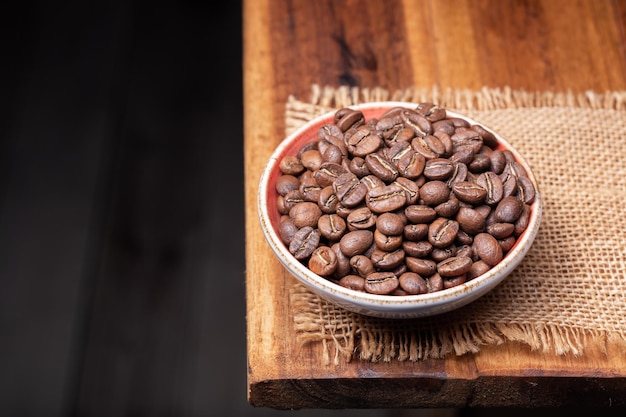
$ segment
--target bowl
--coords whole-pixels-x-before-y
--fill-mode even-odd
[[[508,150],[515,160],[525,171],[534,188],[534,199],[529,202],[530,211],[525,229],[517,235],[514,245],[508,249],[500,261],[490,267],[488,271],[461,284],[447,288],[421,294],[395,295],[370,293],[339,285],[336,278],[315,274],[308,266],[306,261],[296,259],[280,236],[279,224],[281,217],[278,207],[278,194],[275,183],[281,174],[280,163],[285,156],[296,155],[304,145],[317,139],[320,128],[333,122],[338,108],[308,122],[286,137],[275,149],[261,174],[258,192],[258,212],[261,229],[268,244],[282,265],[300,282],[307,288],[321,298],[349,311],[374,317],[402,319],[424,317],[445,313],[459,308],[476,300],[496,287],[518,266],[529,250],[539,230],[542,207],[541,197],[535,176],[526,160],[510,143],[499,134],[485,125],[456,112],[446,109],[446,118],[454,118],[465,121],[471,125],[479,125],[492,134],[493,149]],[[348,107],[357,112],[361,112],[366,121],[379,117],[391,109],[398,107],[416,109],[419,103],[388,101],[390,102],[372,102]]]

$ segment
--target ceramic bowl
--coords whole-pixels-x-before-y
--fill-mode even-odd
[[[382,318],[415,318],[429,316],[448,312],[471,303],[496,287],[518,266],[529,250],[538,232],[541,218],[542,202],[536,179],[529,165],[518,151],[505,139],[488,127],[461,114],[447,110],[447,116],[462,118],[473,124],[479,124],[493,133],[498,142],[497,148],[510,150],[519,164],[523,166],[535,187],[536,195],[532,204],[529,223],[525,230],[518,238],[513,248],[509,250],[501,261],[487,272],[480,276],[454,287],[420,295],[379,295],[362,292],[343,287],[326,278],[313,273],[308,267],[293,256],[281,239],[278,230],[280,215],[277,209],[277,192],[275,188],[276,181],[280,174],[279,165],[282,158],[287,155],[295,155],[304,144],[316,139],[320,127],[333,121],[335,110],[320,116],[302,126],[287,137],[279,144],[269,159],[260,179],[258,195],[258,213],[261,227],[267,242],[278,259],[291,274],[306,287],[321,298],[352,312]],[[416,109],[417,103],[395,102],[374,102],[349,107],[363,113],[366,120],[377,118],[392,107],[401,106]]]

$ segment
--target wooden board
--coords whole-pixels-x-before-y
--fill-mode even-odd
[[[359,361],[323,368],[320,345],[297,346],[286,291],[291,278],[281,267],[266,244],[258,224],[256,198],[258,179],[268,156],[285,135],[285,103],[290,94],[306,101],[312,84],[337,86],[384,87],[391,91],[411,87],[446,87],[455,88],[508,87],[530,91],[604,91],[626,89],[626,1],[587,0],[508,1],[471,0],[314,1],[244,0],[244,127],[246,230],[246,264],[248,371],[248,399],[252,405],[279,408],[346,408],[587,405],[607,406],[626,405],[626,357],[609,344],[608,352],[603,351],[601,340],[591,344],[582,357],[545,355],[514,343],[484,348],[479,354],[413,363],[368,363]]]

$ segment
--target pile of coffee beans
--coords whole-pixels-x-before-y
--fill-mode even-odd
[[[509,150],[499,148],[496,136],[482,126],[448,114],[445,108],[427,102],[407,107],[393,107],[379,117],[366,120],[362,111],[343,107],[335,112],[333,122],[320,127],[316,139],[304,145],[296,155],[283,157],[279,165],[281,173],[276,182],[280,219],[279,234],[291,254],[315,273],[348,288],[375,294],[408,295],[434,292],[462,284],[483,274],[501,261],[527,226],[536,191],[527,173]]]

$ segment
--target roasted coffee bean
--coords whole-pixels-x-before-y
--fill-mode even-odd
[[[320,187],[316,180],[312,177],[308,177],[303,179],[300,184],[299,190],[302,196],[305,201],[313,202],[318,203],[322,187]]]
[[[493,236],[497,239],[503,239],[513,234],[515,230],[515,225],[511,223],[493,223],[486,227],[486,232]]]
[[[364,287],[366,292],[374,294],[389,294],[399,286],[399,282],[397,277],[391,272],[374,272],[366,277]]]
[[[433,220],[437,218],[437,213],[434,208],[426,205],[419,205],[412,205],[408,206],[404,209],[404,213],[409,221],[416,224],[423,224],[432,222]]]
[[[371,211],[378,214],[388,212],[392,212],[399,209],[405,205],[406,201],[406,196],[404,190],[396,184],[390,184],[392,185],[377,187],[368,191],[366,198],[366,205]]]
[[[515,244],[516,242],[516,237],[514,236],[510,236],[502,239],[498,239],[498,242],[503,251],[503,253],[510,251]]]
[[[321,187],[325,187],[332,184],[339,176],[347,171],[342,165],[328,162],[321,163],[319,170],[315,171],[314,176],[318,183]]]
[[[336,213],[337,207],[339,203],[339,200],[334,191],[332,184],[323,188],[320,192],[318,199],[318,205],[323,213]]]
[[[405,224],[399,215],[395,213],[388,212],[380,215],[376,218],[376,229],[382,233],[388,235],[402,235]]]
[[[444,158],[434,158],[426,161],[423,172],[425,177],[430,180],[438,180],[447,181],[455,171],[455,164],[448,159]]]
[[[486,171],[490,168],[490,163],[491,163],[490,159],[488,155],[484,153],[475,154],[473,159],[468,166],[469,170],[474,173],[482,173]]]
[[[360,207],[351,211],[348,215],[346,219],[347,225],[350,230],[360,230],[369,229],[373,227],[376,223],[377,217],[366,207]]]
[[[350,258],[344,255],[340,248],[340,243],[339,242],[332,244],[331,248],[335,254],[337,261],[337,267],[334,276],[337,278],[341,278],[351,273],[352,271],[350,263]]]
[[[337,164],[341,164],[346,155],[345,155],[343,150],[339,147],[330,143],[329,145],[325,146],[322,153],[322,157],[324,162],[334,163]]]
[[[532,204],[535,198],[535,189],[533,184],[531,180],[527,177],[518,177],[518,188],[517,195],[524,203],[528,204]]]
[[[474,124],[470,127],[479,134],[482,138],[485,145],[491,148],[497,148],[498,142],[494,134],[489,130],[479,124]]]
[[[370,257],[374,265],[377,269],[386,271],[391,270],[395,268],[403,262],[405,258],[405,254],[403,250],[399,249],[389,252],[377,249],[373,251]]]
[[[289,251],[293,254],[296,259],[301,260],[307,259],[319,245],[321,234],[317,229],[308,226],[300,229],[294,234],[289,245]]]
[[[381,146],[383,142],[381,137],[377,132],[370,130],[367,126],[363,125],[358,128],[347,139],[347,148],[350,153],[351,154],[358,157],[364,157],[369,154],[376,152]]]
[[[365,122],[365,118],[362,112],[353,110],[348,108],[346,108],[341,111],[337,112],[335,119],[335,123],[343,133],[350,128],[359,126]]]
[[[456,183],[452,186],[452,190],[456,197],[460,200],[466,203],[475,205],[483,203],[487,195],[487,190],[482,187],[478,184],[474,182],[468,181],[461,181]]]
[[[467,167],[473,160],[475,153],[471,147],[462,147],[458,149],[454,149],[454,152],[449,159],[454,163],[462,163]]]
[[[474,255],[473,250],[470,244],[463,244],[459,246],[458,245],[455,256],[458,257],[466,257],[472,259],[473,259]]]
[[[443,290],[444,289],[442,277],[437,273],[435,273],[426,279],[428,291],[428,293],[431,293]]]
[[[503,251],[496,238],[485,232],[476,235],[472,246],[473,250],[476,255],[490,266],[494,266],[502,260],[503,256]]]
[[[484,261],[482,260],[478,260],[472,264],[472,266],[466,275],[466,278],[468,281],[476,278],[482,275],[491,269],[491,266]]]
[[[526,230],[530,221],[531,209],[529,205],[525,204],[523,208],[522,212],[519,217],[514,224],[514,234],[517,236],[521,235],[524,230]]]
[[[448,118],[434,122],[432,122],[432,127],[434,132],[444,132],[449,135],[451,136],[455,131],[454,122]]]
[[[469,207],[461,207],[458,211],[456,218],[460,228],[464,231],[470,235],[474,235],[481,232],[485,230],[486,224],[486,219],[477,211]]]
[[[411,142],[411,147],[426,160],[428,160],[440,157],[446,153],[446,149],[443,143],[439,139],[438,137],[430,134],[423,136],[417,135]]]
[[[462,181],[466,180],[468,172],[468,168],[464,163],[460,162],[453,162],[453,170],[452,172],[446,181],[448,187],[452,189],[455,184]]]
[[[282,215],[280,219],[279,228],[279,234],[284,243],[289,244],[294,236],[298,229],[291,218],[287,215]]]
[[[380,187],[385,185],[384,181],[372,174],[369,174],[361,179],[361,181],[366,187],[368,191],[369,191],[375,188]]]
[[[426,205],[435,206],[444,202],[447,201],[450,195],[450,190],[445,182],[438,180],[434,180],[425,183],[419,190],[420,197]]]
[[[415,241],[405,240],[402,244],[402,248],[408,256],[420,258],[425,258],[429,256],[432,252],[433,246],[430,242],[423,240]]]
[[[292,175],[296,176],[302,173],[306,169],[302,164],[301,160],[296,156],[286,156],[281,159],[279,165],[279,169],[283,174]]]
[[[458,212],[460,208],[460,202],[457,198],[453,197],[446,201],[436,206],[434,209],[438,216],[443,217],[451,218],[455,216]]]
[[[478,153],[483,145],[483,139],[476,131],[472,129],[462,130],[457,129],[453,135],[451,135],[451,139],[453,143],[453,152],[459,151],[459,149],[466,148],[470,149],[474,154]]]
[[[466,274],[462,274],[462,275],[451,277],[444,277],[443,280],[443,288],[446,289],[452,288],[463,284],[467,281]]]
[[[369,249],[373,242],[373,232],[369,230],[357,230],[346,233],[340,240],[340,248],[343,254],[349,258],[353,256],[365,253]]]
[[[412,295],[423,294],[427,293],[428,289],[425,279],[418,274],[413,272],[405,272],[399,276],[399,286],[408,294]]]
[[[438,248],[434,247],[430,255],[431,259],[436,262],[440,262],[454,256],[456,256],[457,252],[457,246],[453,243],[446,247],[442,248]]]
[[[374,241],[379,249],[386,251],[393,251],[401,246],[403,242],[403,238],[402,235],[387,235],[383,233],[378,229],[374,229]]]
[[[408,269],[412,272],[417,273],[424,277],[432,276],[437,270],[436,262],[431,259],[426,259],[414,257],[406,257],[405,260]]]
[[[497,175],[502,173],[506,164],[506,158],[504,154],[501,150],[495,150],[490,154],[491,164],[491,170]]]
[[[396,179],[398,175],[398,172],[394,165],[383,157],[383,155],[379,153],[373,153],[375,154],[370,154],[365,157],[365,161],[366,165],[371,173],[386,183],[390,183]]]
[[[424,157],[418,153],[414,151],[410,145],[406,144],[406,146],[401,149],[402,153],[391,154],[391,149],[389,156],[395,165],[399,175],[406,179],[416,179],[423,173],[426,161]]]
[[[324,214],[319,218],[317,226],[322,236],[331,242],[338,241],[343,235],[347,230],[347,225],[345,220],[336,214]]]
[[[423,137],[432,134],[433,130],[431,122],[423,116],[417,112],[413,110],[406,109],[400,113],[404,125],[413,129],[417,137]]]
[[[473,242],[473,236],[464,231],[464,230],[460,229],[456,236],[455,243],[459,244],[460,245],[471,245]]]
[[[308,268],[313,272],[321,276],[330,276],[337,270],[337,260],[336,255],[330,247],[326,246],[318,246],[313,252],[308,262]]]
[[[433,122],[445,119],[447,114],[445,108],[438,106],[433,103],[425,102],[419,104],[416,108],[417,112],[425,117],[428,121]]]
[[[453,150],[453,143],[450,135],[442,130],[436,130],[433,132],[433,136],[437,137],[444,147],[444,154],[441,156],[449,156],[452,154]]]
[[[298,188],[298,190],[293,190],[288,192],[284,197],[284,206],[288,213],[297,203],[305,202],[305,201],[301,193]]]
[[[524,202],[517,197],[513,196],[505,197],[499,202],[494,211],[495,219],[498,222],[503,222],[514,223],[518,220],[522,213],[524,209]]]
[[[365,277],[374,272],[376,272],[374,265],[369,257],[362,255],[354,255],[350,260],[350,265],[353,271],[355,271],[360,277]]]
[[[477,184],[486,190],[486,195],[484,199],[485,204],[490,205],[494,205],[498,203],[504,196],[504,188],[502,182],[500,178],[497,174],[492,171],[487,171],[479,175],[476,181]]]
[[[284,196],[289,192],[294,190],[298,190],[300,187],[300,180],[296,177],[292,175],[282,175],[277,178],[275,188],[279,195]]]
[[[318,149],[311,149],[302,153],[301,160],[302,165],[308,170],[313,172],[318,170],[324,161],[322,156]]]
[[[403,232],[403,236],[410,241],[419,241],[427,237],[428,231],[428,224],[424,223],[422,224],[409,224],[405,225]]]
[[[354,173],[357,177],[362,178],[370,174],[370,172],[365,162],[364,158],[360,157],[354,157],[350,160],[349,167],[350,172]]]
[[[445,248],[453,243],[459,230],[459,224],[457,221],[447,218],[439,217],[432,222],[429,226],[428,235],[428,241],[436,248]]]
[[[317,227],[317,223],[319,219],[322,214],[321,210],[316,203],[304,201],[296,204],[289,210],[289,215],[292,219],[296,227],[300,228],[308,226]]]
[[[453,277],[465,274],[469,271],[473,263],[471,258],[463,256],[453,256],[442,261],[437,264],[437,272],[443,277]]]
[[[365,292],[365,278],[357,275],[346,275],[341,278],[337,283],[341,286],[353,290],[361,292]]]
[[[367,187],[359,179],[356,175],[351,172],[346,172],[337,177],[333,184],[333,188],[340,202],[345,206],[350,208],[355,207],[363,201],[367,193]]]

